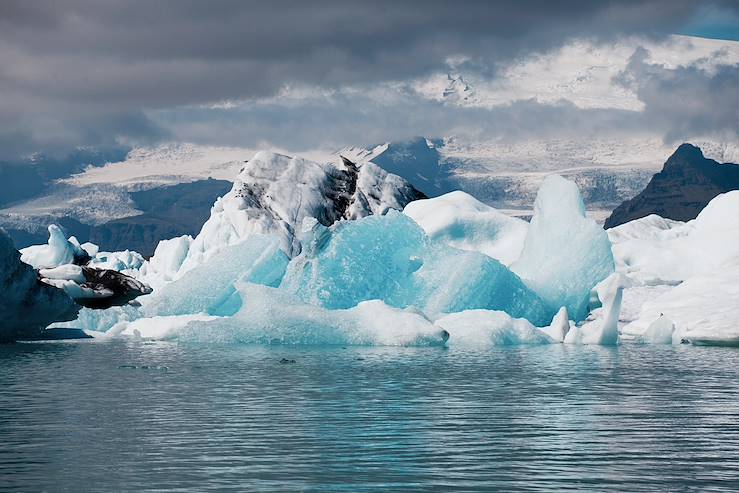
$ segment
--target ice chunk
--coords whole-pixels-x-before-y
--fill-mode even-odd
[[[135,276],[137,272],[143,265],[145,260],[142,255],[137,252],[128,250],[113,252],[98,252],[90,261],[87,265],[99,269],[107,269]]]
[[[241,300],[236,291],[236,284],[240,282],[249,282],[277,286],[281,280],[289,260],[279,247],[279,238],[270,236],[253,235],[243,242],[223,249],[204,264],[187,272],[177,280],[163,286],[147,299],[143,301],[145,314],[149,316],[195,314],[203,312],[213,315],[232,315],[241,308]]]
[[[486,310],[469,310],[451,314],[436,320],[436,324],[450,333],[449,346],[465,346],[475,348],[483,348],[493,346],[502,346],[528,344],[550,344],[556,341],[543,331],[535,327],[527,320],[513,318],[505,312]]]
[[[643,335],[636,338],[637,342],[656,344],[672,344],[680,341],[674,341],[673,337],[675,330],[674,323],[667,317],[661,315],[658,319],[651,323]]]
[[[739,256],[725,262],[715,270],[702,275],[693,276],[679,285],[644,303],[637,318],[623,329],[626,332],[639,335],[646,334],[661,317],[667,318],[675,324],[673,342],[678,343],[682,340],[704,344],[732,344],[739,345],[739,311],[736,304],[739,299]]]
[[[597,285],[596,290],[602,303],[601,314],[594,320],[588,320],[582,326],[571,328],[564,338],[564,343],[571,344],[617,345],[619,341],[619,329],[618,324],[624,287],[628,281],[619,273],[614,273]]]
[[[551,324],[547,327],[541,329],[544,332],[556,342],[564,342],[565,339],[570,329],[570,323],[567,311],[565,307],[561,307],[553,319]]]
[[[537,325],[545,325],[551,318],[552,312],[539,296],[527,287],[517,276],[496,260],[479,253],[462,251],[442,245],[429,245],[421,256],[422,265],[408,277],[406,282],[401,285],[396,295],[389,298],[392,305],[399,306],[414,306],[419,308],[430,317],[435,318],[443,314],[475,309],[501,310],[516,318],[525,318]]]
[[[81,245],[81,249],[85,251],[90,258],[94,258],[97,254],[99,251],[99,247],[95,244],[90,242],[86,242]]]
[[[215,317],[206,315],[158,317],[146,318],[120,325],[114,329],[124,334],[133,334],[135,329],[144,337],[213,343],[297,344],[318,345],[443,345],[448,338],[448,333],[417,313],[390,307],[379,301],[368,301],[348,310],[331,310],[303,303],[285,291],[261,285],[247,283],[238,286],[237,294],[242,300],[242,307],[231,317]]]
[[[76,249],[74,245],[68,241],[61,229],[56,225],[48,225],[49,237],[47,245],[34,245],[21,249],[21,260],[37,269],[51,269],[66,264],[70,264],[74,262]]]
[[[246,163],[229,193],[215,202],[210,217],[190,246],[181,267],[181,273],[195,267],[223,248],[242,241],[253,234],[274,234],[280,238],[281,248],[291,257],[301,252],[300,242],[295,236],[295,231],[305,218],[314,218],[326,226],[342,219],[354,219],[373,214],[383,214],[391,208],[401,209],[410,201],[423,196],[399,176],[391,175],[369,162],[359,167],[346,160],[343,164],[317,163],[298,157],[293,157],[267,152],[259,152]]]
[[[140,271],[141,277],[154,286],[160,286],[175,279],[186,257],[193,239],[190,235],[186,235],[174,238],[160,241],[157,246],[153,256],[141,267]]]
[[[318,229],[319,237],[314,243],[315,248],[292,260],[282,286],[289,291],[298,294],[304,301],[331,309],[350,308],[365,300],[375,299],[394,300],[396,306],[403,303],[395,299],[402,284],[407,282],[408,276],[422,265],[421,257],[426,248],[427,240],[422,230],[409,218],[398,213],[390,213],[385,216],[372,216],[355,221],[340,222],[328,230]]]
[[[40,269],[39,274],[41,277],[49,280],[69,280],[80,284],[85,282],[85,279],[82,267],[72,264],[67,264],[51,269]]]
[[[467,193],[460,191],[455,191],[435,198],[413,201],[406,206],[403,212],[419,224],[432,240],[443,242],[450,246],[463,250],[480,252],[498,260],[505,265],[509,265],[520,257],[529,224],[520,219],[510,217],[479,201]]]
[[[157,316],[129,321],[124,320],[117,323],[109,330],[105,334],[106,337],[115,337],[120,335],[127,336],[132,336],[139,338],[162,340],[173,338],[191,322],[205,322],[217,319],[218,317],[201,314],[186,315]]]
[[[583,320],[588,314],[589,293],[594,286],[614,271],[614,262],[609,239],[605,231],[592,220],[586,217],[584,205],[577,186],[573,183],[557,175],[550,175],[543,182],[536,198],[534,211],[521,256],[510,268],[519,276],[555,310],[562,306],[566,307],[571,317],[576,321]]]
[[[666,331],[658,322],[661,318],[668,319],[674,324],[672,343],[678,343],[683,339],[693,342],[724,344],[739,344],[739,317],[735,308],[739,292],[736,288],[739,278],[739,191],[733,191],[715,197],[694,220],[684,223],[664,219],[654,215],[633,221],[609,230],[619,271],[626,273],[634,284],[625,291],[622,317],[626,322],[621,333],[642,342],[663,342],[667,340]]]
[[[515,317],[524,317],[537,324],[547,324],[554,312],[514,274],[496,260],[475,252],[467,252],[431,242],[417,224],[405,215],[392,211],[385,216],[372,216],[356,221],[338,223],[328,230],[320,230],[318,239],[310,243],[316,245],[291,262],[282,287],[307,302],[331,309],[343,309],[355,306],[361,301],[379,299],[394,307],[416,307],[433,319],[444,313],[473,309],[503,310]]]
[[[20,262],[20,254],[5,231],[0,228],[0,290],[2,297],[0,304],[0,342],[7,342],[25,338],[32,338],[38,336],[41,330],[54,321],[73,320],[80,308],[62,291],[38,281],[36,272],[28,264]]]
[[[53,328],[78,328],[82,329],[87,333],[101,334],[105,333],[118,323],[122,321],[132,321],[141,317],[141,313],[138,307],[127,305],[122,306],[116,306],[106,309],[100,309],[82,308],[79,312],[78,317],[72,321],[56,323],[51,326]]]

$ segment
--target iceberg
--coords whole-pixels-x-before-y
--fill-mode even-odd
[[[163,286],[147,299],[143,301],[143,311],[146,316],[159,316],[203,313],[213,315],[226,316],[235,314],[241,307],[241,299],[237,293],[236,285],[247,282],[275,286],[279,286],[290,258],[280,249],[279,239],[275,236],[253,235],[246,241],[226,248],[211,257],[208,262],[187,272],[180,278]]]
[[[296,233],[306,218],[313,218],[326,227],[342,219],[356,219],[372,215],[383,215],[389,210],[401,210],[409,201],[426,197],[401,178],[369,162],[357,165],[343,158],[342,164],[313,162],[299,157],[293,157],[262,151],[246,162],[231,191],[214,203],[210,216],[195,239],[189,245],[175,277],[201,264],[222,249],[241,242],[253,234],[276,235],[284,252],[292,257],[300,253],[302,247]],[[155,253],[153,262],[160,262]]]
[[[49,239],[47,244],[30,246],[21,251],[21,260],[38,269],[38,276],[41,282],[62,290],[79,304],[86,307],[102,309],[131,302],[139,296],[151,293],[152,289],[146,284],[131,276],[137,276],[144,261],[140,254],[126,250],[122,252],[99,252],[97,246],[91,243],[80,244],[74,236],[67,238],[57,225],[49,225]]]
[[[653,215],[627,223],[609,230],[618,271],[624,273],[632,283],[624,293],[622,336],[641,342],[678,344],[683,341],[699,344],[724,344],[739,345],[739,312],[735,309],[739,295],[739,236],[739,190],[716,196],[695,219],[685,223],[666,219]]]
[[[554,343],[614,345],[630,339],[650,343],[739,344],[739,319],[734,308],[739,277],[739,191],[716,197],[693,222],[682,223],[651,216],[605,231],[586,216],[577,186],[558,176],[548,176],[539,192],[530,225],[506,217],[462,192],[403,204],[412,194],[398,193],[405,183],[368,165],[325,165],[265,152],[243,171],[233,190],[215,204],[209,221],[196,238],[187,236],[161,241],[153,257],[146,261],[132,252],[101,252],[51,231],[49,243],[29,251],[34,260],[50,266],[39,271],[46,283],[87,286],[90,264],[118,270],[155,285],[154,293],[141,299],[138,306],[126,305],[104,310],[81,310],[77,321],[54,326],[83,327],[88,333],[186,341],[274,344],[358,344],[486,346]],[[87,266],[59,263],[80,250],[92,258]],[[290,180],[301,180],[292,196],[284,188]]]
[[[594,286],[614,272],[615,265],[608,235],[596,222],[586,217],[584,204],[578,188],[574,183],[556,175],[550,175],[543,182],[535,200],[533,216],[526,237],[523,250],[519,259],[511,265],[511,269],[555,311],[564,306],[575,321],[581,321],[588,315],[590,292]]]
[[[496,210],[462,191],[454,191],[438,197],[413,201],[406,206],[403,212],[419,224],[431,240],[441,242],[461,250],[480,252],[493,258],[508,266],[520,257],[529,225],[521,219],[511,217]]]
[[[0,305],[0,342],[9,342],[26,338],[31,339],[39,336],[42,330],[52,322],[73,320],[80,309],[64,291],[40,282],[33,268],[20,260],[21,254],[15,248],[10,238],[4,230],[0,228],[0,290],[2,294],[2,301]]]
[[[62,265],[75,263],[80,264],[86,263],[90,257],[88,253],[79,243],[75,237],[67,238],[59,226],[53,224],[48,226],[49,237],[47,245],[34,245],[21,249],[21,260],[35,269],[51,269]],[[89,249],[91,244],[85,244]]]
[[[391,307],[377,300],[363,302],[352,308],[344,310],[331,310],[307,304],[283,290],[267,286],[249,283],[237,284],[237,292],[242,301],[241,308],[230,317],[221,317],[201,314],[187,315],[159,316],[130,321],[120,322],[110,330],[111,334],[133,335],[144,338],[177,340],[184,342],[272,344],[291,345],[370,345],[413,346],[444,345],[449,334],[418,313]]]
[[[551,337],[543,330],[536,327],[527,320],[514,318],[504,312],[491,310],[469,310],[461,312],[450,314],[437,320],[436,324],[446,330],[450,336],[450,345],[454,347],[460,346],[480,349],[495,346],[550,344],[558,341]]]
[[[330,228],[314,227],[314,237],[306,251],[291,262],[281,287],[308,303],[331,309],[348,309],[366,300],[379,299],[391,306],[403,308],[414,307],[433,319],[447,313],[473,309],[502,310],[515,317],[528,319],[536,324],[549,322],[554,312],[512,272],[496,260],[479,253],[459,250],[430,240],[416,223],[406,215],[391,210],[384,216],[372,216],[354,221],[341,222]]]

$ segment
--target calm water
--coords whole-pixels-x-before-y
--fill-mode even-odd
[[[459,491],[585,489],[598,490],[725,491],[739,489],[739,350],[730,348],[666,347],[575,348],[559,346],[511,348],[474,353],[441,348],[265,348],[238,346],[119,343],[55,343],[0,346],[0,489],[11,491],[205,491]]]

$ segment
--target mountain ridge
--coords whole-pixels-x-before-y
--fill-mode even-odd
[[[739,188],[739,165],[732,163],[722,163],[705,157],[700,148],[688,143],[682,143],[666,162],[662,170],[654,175],[642,192],[615,208],[604,224],[606,229],[653,214],[673,220],[687,221],[695,218],[711,199],[720,194]]]

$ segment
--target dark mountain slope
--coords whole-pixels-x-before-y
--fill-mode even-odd
[[[624,202],[615,209],[605,223],[605,228],[610,228],[652,214],[675,220],[686,221],[695,218],[711,199],[720,194],[732,190],[739,189],[739,165],[731,163],[721,164],[714,160],[705,158],[699,148],[689,144],[682,144],[666,162],[662,170],[654,175],[644,190],[634,198]]]

